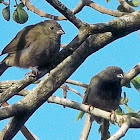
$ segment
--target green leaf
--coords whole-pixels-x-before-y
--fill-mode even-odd
[[[124,85],[124,86],[128,88],[131,88],[130,82],[129,82]]]
[[[10,7],[8,6],[6,7],[2,10],[2,14],[5,20],[9,21],[10,19]]]
[[[23,3],[22,3],[21,3],[16,6],[21,9],[25,6]]]
[[[124,91],[123,95],[124,93],[124,97],[121,98],[120,103],[121,105],[126,104],[127,104],[129,100],[130,99],[126,97],[126,93]]]
[[[119,108],[114,112],[119,115],[124,115],[125,114],[121,107],[119,105]]]
[[[75,121],[76,122],[81,119],[83,118],[81,117],[83,117],[85,113],[81,111],[80,112],[77,117]]]
[[[108,3],[112,0],[106,0],[107,4]]]
[[[13,20],[18,23],[22,24],[26,22],[28,19],[28,15],[26,11],[24,9],[20,8],[17,7],[14,12],[13,15]]]
[[[117,8],[118,11],[122,12],[126,12],[126,11],[122,5],[119,5]]]
[[[140,1],[138,0],[131,0],[133,1],[128,1],[128,4],[134,7],[139,7],[140,3]]]
[[[137,113],[129,113],[125,114],[128,115],[132,117],[140,118],[140,115]]]
[[[135,111],[129,107],[128,106],[127,104],[124,104],[124,106],[126,109],[128,113],[135,113]]]
[[[140,77],[138,76],[137,76],[131,80],[131,82],[137,91],[140,92]]]
[[[121,104],[122,105],[127,104],[129,100],[130,99],[122,97],[120,102]]]

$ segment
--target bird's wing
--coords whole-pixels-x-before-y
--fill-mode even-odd
[[[81,103],[87,103],[88,96],[91,89],[90,89],[88,85],[88,88],[85,92],[84,99],[83,97],[83,102]]]
[[[24,28],[19,32],[18,33],[15,37],[14,39],[13,37],[13,39],[3,50],[1,54],[2,55],[8,53],[8,54],[15,53],[17,51],[21,50],[26,47],[29,46],[30,43],[25,40],[25,36],[27,35],[31,28],[33,28],[34,25],[29,25],[31,26],[28,26]]]
[[[92,88],[97,86],[95,85],[97,85],[99,81],[99,77],[97,76],[98,75],[94,76],[91,80],[89,85],[86,91],[85,90],[85,95],[83,99],[83,103],[87,103],[87,100],[90,93],[91,95],[90,91],[91,93],[94,89]],[[93,93],[92,92],[92,94],[93,94]]]

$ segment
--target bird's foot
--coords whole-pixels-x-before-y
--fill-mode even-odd
[[[31,72],[27,73],[26,76],[33,77],[38,77],[40,75],[40,71],[35,67],[30,67],[32,66],[28,67],[31,69]]]
[[[91,112],[94,108],[92,105],[89,105],[88,111]]]
[[[114,110],[112,110],[110,116],[110,120],[113,122],[111,123],[115,123],[117,119],[116,114]]]

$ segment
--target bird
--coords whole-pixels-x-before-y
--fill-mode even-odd
[[[122,88],[121,83],[121,79],[125,78],[124,77],[124,73],[122,69],[116,66],[110,66],[93,77],[92,78],[89,85],[88,86],[87,90],[85,91],[85,95],[83,101],[84,104],[87,104],[100,109],[111,112],[116,110],[119,106],[121,97]],[[105,131],[101,129],[101,140],[106,140],[107,138],[107,134],[104,134],[108,132],[109,122],[109,121],[100,117],[92,116],[91,117],[91,121],[95,120],[97,123],[101,124],[101,128],[105,128],[105,126],[107,130],[105,130]]]
[[[0,66],[0,76],[2,75],[7,68],[15,66],[15,67],[26,68],[24,69],[31,68],[31,69],[34,68],[39,67],[50,64],[52,59],[59,53],[61,40],[61,35],[65,34],[65,33],[59,23],[53,20],[45,20],[45,21],[37,23],[38,24],[30,25],[25,27],[20,31],[17,34],[11,41],[2,51],[1,55],[7,54],[7,56],[1,61]]]

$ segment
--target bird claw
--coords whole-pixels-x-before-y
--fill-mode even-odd
[[[89,105],[88,111],[91,112],[94,108],[92,105]]]
[[[38,69],[35,67],[30,67],[32,66],[28,67],[31,69],[31,72],[27,73],[26,76],[33,77],[38,77],[40,73]]]
[[[114,110],[112,110],[110,116],[110,120],[114,123],[115,123],[117,119],[116,114]]]

